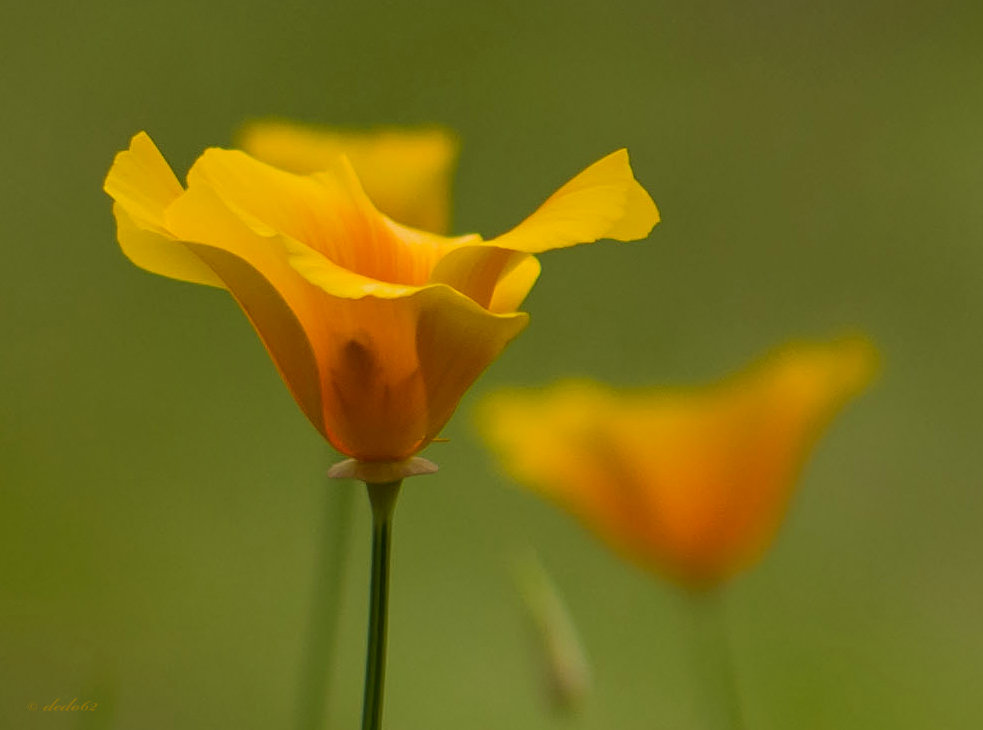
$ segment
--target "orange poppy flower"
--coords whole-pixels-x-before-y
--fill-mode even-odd
[[[384,128],[372,131],[346,131],[273,120],[246,123],[237,137],[237,146],[254,158],[290,172],[308,174],[331,168],[339,156],[344,155],[350,160],[368,197],[379,210],[401,224],[437,233],[447,233],[450,214],[451,183],[459,146],[456,136],[441,128],[394,129]]]
[[[657,208],[632,174],[625,149],[596,162],[557,191],[537,211],[511,231],[485,242],[478,234],[451,238],[408,227],[380,212],[363,189],[349,159],[339,154],[311,174],[294,174],[259,161],[239,150],[207,149],[190,169],[183,188],[147,134],[141,133],[116,158],[104,186],[113,199],[118,239],[125,254],[138,266],[169,277],[228,289],[247,314],[304,414],[337,450],[362,462],[401,462],[426,447],[448,421],[464,391],[526,325],[529,316],[518,309],[541,270],[534,253],[609,238],[626,241],[644,238],[658,220]]]
[[[868,341],[854,337],[825,344],[795,344],[784,347],[740,375],[708,387],[685,390],[658,389],[619,391],[587,381],[568,381],[542,391],[502,391],[487,398],[479,415],[486,437],[512,476],[570,511],[623,554],[642,565],[693,587],[714,585],[752,563],[770,543],[780,523],[798,474],[811,448],[833,415],[868,383],[874,369],[875,353]]]

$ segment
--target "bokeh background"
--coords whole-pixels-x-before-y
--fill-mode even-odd
[[[401,730],[452,728],[702,728],[685,604],[676,591],[618,560],[566,517],[510,485],[479,445],[471,422],[475,400],[493,387],[581,374],[621,384],[694,382],[723,375],[787,338],[866,330],[883,350],[880,382],[837,421],[812,458],[778,542],[761,565],[733,584],[726,610],[750,728],[975,728],[983,724],[983,621],[980,328],[983,311],[983,6],[974,2],[561,2],[167,2],[38,2],[6,3],[0,28],[0,251],[0,727],[82,727],[80,718],[29,712],[26,705],[76,697],[102,702],[89,728],[290,728],[319,545],[346,503],[356,511],[329,715],[332,728],[355,728],[360,708],[369,510],[356,486],[323,478],[333,457],[297,409],[244,317],[223,293],[146,274],[120,255],[102,179],[114,155],[136,130],[148,129],[180,174],[206,145],[227,144],[242,120],[272,116],[350,126],[439,122],[460,132],[463,144],[455,205],[455,230],[498,233],[519,220],[564,180],[606,152],[628,145],[636,172],[662,209],[664,221],[645,243],[592,245],[543,256],[544,274],[526,305],[534,321],[465,399],[441,443],[427,449],[442,471],[406,484],[397,515],[386,725]],[[514,554],[535,547],[569,604],[592,662],[595,687],[582,716],[569,723],[547,712],[509,568]]]

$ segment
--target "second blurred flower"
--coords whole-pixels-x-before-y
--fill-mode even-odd
[[[513,477],[571,511],[628,558],[691,587],[711,587],[754,561],[768,545],[780,523],[797,476],[814,442],[836,411],[870,381],[876,357],[867,340],[852,338],[821,344],[795,344],[784,347],[744,373],[703,389],[618,391],[587,381],[566,381],[544,391],[503,391],[489,398],[480,416],[484,433]]]
[[[446,233],[449,227],[452,178],[459,145],[455,135],[439,126],[407,129],[385,128],[366,131],[349,131],[271,120],[247,123],[238,134],[240,148],[255,158],[284,170],[303,175],[333,168],[341,154],[348,158],[368,197],[380,211],[399,223],[435,233]]]

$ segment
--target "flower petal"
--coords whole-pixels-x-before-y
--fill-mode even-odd
[[[349,158],[369,197],[382,212],[402,224],[438,233],[446,232],[449,220],[451,179],[458,148],[457,138],[445,129],[433,128],[380,130],[368,132],[349,132],[269,120],[247,124],[239,136],[239,146],[252,156],[282,169],[301,174],[331,169],[342,154]]]
[[[622,553],[640,563],[689,585],[704,586],[716,583],[752,563],[773,539],[798,475],[814,443],[834,414],[871,379],[876,359],[872,346],[863,338],[847,338],[824,344],[789,344],[739,376],[701,389],[614,391],[591,383],[562,383],[543,393],[503,392],[488,400],[480,414],[484,433],[512,475],[568,509]]]
[[[532,253],[610,238],[623,241],[645,238],[659,220],[659,213],[650,196],[634,178],[629,162],[627,150],[621,149],[596,162],[557,190],[539,209],[514,229],[490,241],[491,245]]]
[[[492,315],[446,286],[424,287],[409,296],[385,299],[370,296],[359,299],[336,298],[332,303],[333,323],[326,335],[334,343],[322,365],[326,422],[332,425],[332,442],[339,450],[361,461],[399,461],[425,448],[447,422],[465,391],[528,321],[526,314]]]
[[[796,343],[785,346],[735,378],[714,387],[688,393],[652,394],[643,412],[623,416],[626,447],[638,455],[637,469],[651,478],[647,510],[650,515],[649,549],[663,566],[686,581],[707,584],[729,576],[756,560],[771,542],[780,525],[795,484],[811,450],[835,413],[871,380],[877,357],[871,344],[863,338],[846,338],[823,344]]]
[[[499,288],[499,283],[533,256],[523,252],[487,245],[477,244],[461,246],[450,251],[439,260],[430,275],[430,282],[446,284],[466,295],[482,307],[491,310],[491,302]],[[527,264],[524,275],[517,275],[505,287],[499,296],[498,306],[507,305],[518,299],[511,311],[519,305],[538,275],[538,263],[534,277]],[[522,285],[527,287],[519,296]],[[500,309],[492,311],[510,311]]]
[[[131,218],[138,224],[159,230],[163,229],[163,213],[165,208],[184,191],[182,186],[165,160],[146,132],[138,132],[131,140],[128,150],[117,153],[112,166],[104,183],[104,189],[117,203],[126,208]]]
[[[479,376],[500,354],[507,344],[525,329],[529,321],[528,314],[520,312],[493,314],[478,306],[455,291],[445,287],[426,287],[417,297],[419,309],[416,345],[429,405],[429,424],[428,439],[435,438],[454,412],[461,397]]]
[[[398,461],[423,448],[442,429],[464,391],[527,322],[526,314],[492,314],[444,284],[417,287],[377,281],[345,270],[310,247],[281,235],[265,237],[239,219],[207,184],[196,184],[167,210],[167,226],[187,241],[203,242],[188,244],[222,276],[249,315],[304,411],[339,451],[363,461]],[[319,373],[318,388],[313,387],[314,372]],[[321,409],[319,419],[312,414],[315,405]]]
[[[412,287],[360,280],[312,251],[296,248],[291,263],[328,296],[331,319],[321,335],[326,341],[318,349],[325,354],[321,363],[327,424],[334,424],[333,444],[344,453],[363,461],[394,461],[406,458],[426,446],[447,422],[464,392],[529,321],[525,313],[496,314],[486,310],[461,293],[444,284]]]
[[[289,263],[304,279],[332,296],[349,299],[359,299],[369,296],[384,299],[398,298],[408,296],[418,291],[422,287],[408,284],[397,284],[371,278],[342,267],[308,246],[288,238],[283,239],[289,254]]]
[[[516,311],[521,305],[538,278],[541,270],[541,264],[535,256],[529,255],[503,274],[496,285],[495,289],[488,307],[490,311],[497,313],[504,313]]]
[[[214,190],[224,203],[258,233],[267,236],[279,233],[303,243],[342,268],[381,282],[416,285],[425,283],[434,263],[455,240],[402,228],[379,213],[365,194],[349,162],[342,156],[329,169],[307,176],[288,173],[258,161],[239,151],[211,148],[202,155],[189,172],[189,189],[204,185]]]
[[[321,380],[316,350],[318,332],[324,325],[323,294],[304,280],[288,263],[287,249],[279,236],[263,237],[242,221],[224,205],[215,192],[204,184],[190,189],[167,209],[166,218],[167,227],[184,241],[184,245],[206,264],[231,292],[249,318],[298,404],[319,431],[327,435],[320,392]]]
[[[104,183],[104,189],[114,200],[113,210],[117,223],[117,236],[122,250],[133,263],[154,273],[185,281],[221,287],[222,283],[209,268],[170,234],[164,221],[164,212],[167,206],[183,193],[182,187],[150,138],[144,131],[133,137],[128,150],[118,153]]]
[[[477,414],[480,429],[507,472],[520,483],[532,488],[577,516],[610,543],[634,556],[630,548],[635,531],[629,520],[645,519],[645,510],[639,508],[637,490],[629,489],[621,461],[607,433],[616,413],[609,392],[598,384],[577,380],[560,382],[546,390],[503,389],[485,398]]]
[[[329,437],[323,415],[320,390],[320,376],[316,359],[307,333],[288,302],[270,281],[257,268],[238,256],[220,248],[189,242],[187,246],[199,256],[218,275],[235,298],[259,335],[270,356],[302,411],[321,433]]]

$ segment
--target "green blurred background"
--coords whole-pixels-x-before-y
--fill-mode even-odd
[[[102,182],[113,155],[139,129],[148,129],[180,174],[206,145],[226,144],[244,119],[273,116],[350,126],[439,122],[459,131],[463,141],[455,205],[456,231],[500,232],[519,220],[560,183],[602,154],[624,145],[665,217],[646,243],[592,245],[543,256],[544,274],[526,305],[534,322],[466,397],[446,433],[452,442],[427,449],[441,473],[407,482],[397,514],[386,725],[394,730],[454,728],[702,728],[684,603],[674,590],[616,559],[568,518],[509,485],[482,449],[470,424],[475,399],[495,386],[585,375],[622,384],[693,382],[725,374],[783,339],[865,329],[881,346],[885,368],[878,385],[837,420],[807,469],[786,525],[765,562],[734,584],[726,606],[750,728],[974,728],[983,725],[983,601],[980,383],[983,250],[983,7],[979,3],[881,2],[532,2],[464,3],[56,2],[6,3],[1,27],[0,333],[0,728],[79,727],[79,718],[27,711],[27,703],[79,697],[104,703],[87,721],[90,728],[290,728],[319,546],[349,484],[328,483],[323,472],[334,459],[292,401],[244,317],[226,294],[146,274],[120,255]],[[548,715],[510,576],[510,558],[529,545],[537,549],[571,607],[594,668],[595,692],[573,724]],[[330,718],[333,729],[357,726],[363,658],[369,510],[358,493]]]

